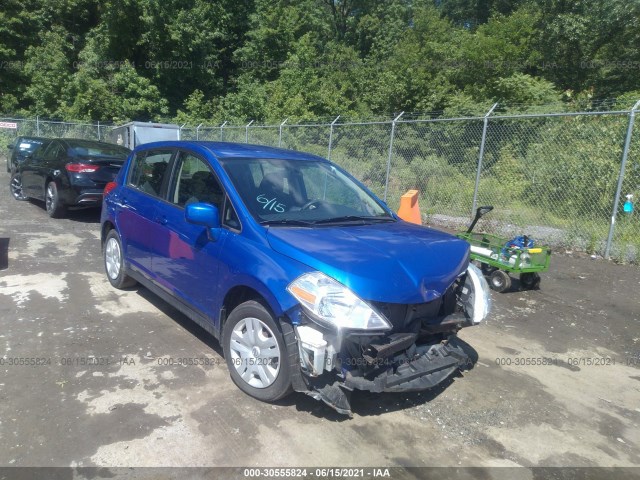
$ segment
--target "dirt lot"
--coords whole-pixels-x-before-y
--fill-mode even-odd
[[[640,466],[640,268],[615,265],[602,260],[556,255],[539,291],[493,293],[494,313],[486,324],[464,330],[460,336],[478,352],[476,367],[436,390],[420,394],[353,395],[354,419],[346,419],[312,398],[296,394],[275,405],[260,403],[241,393],[231,382],[217,342],[161,300],[142,289],[123,292],[112,289],[103,275],[99,239],[99,216],[96,211],[72,212],[66,220],[50,220],[39,203],[13,201],[8,192],[8,174],[0,173],[0,335],[0,466],[448,466],[459,467],[530,466]],[[210,359],[212,366],[164,365],[182,358]]]

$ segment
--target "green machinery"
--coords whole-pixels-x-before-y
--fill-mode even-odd
[[[499,292],[508,291],[511,287],[511,279],[510,274],[519,274],[520,284],[521,289],[538,289],[540,284],[540,272],[548,270],[550,262],[551,251],[548,246],[534,245],[533,241],[526,236],[515,237],[511,240],[490,234],[473,232],[473,228],[481,217],[492,210],[492,206],[478,207],[475,217],[466,232],[460,232],[457,236],[468,241],[471,246],[470,259],[479,266],[488,280],[490,287]]]

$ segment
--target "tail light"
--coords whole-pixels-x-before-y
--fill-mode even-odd
[[[91,164],[77,163],[69,163],[65,165],[65,169],[70,172],[75,173],[91,173],[97,171],[100,167],[96,165]]]
[[[107,194],[115,188],[116,188],[117,184],[116,182],[108,182],[105,187],[104,190],[103,194],[106,196]]]

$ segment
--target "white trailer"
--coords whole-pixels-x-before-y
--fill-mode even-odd
[[[121,126],[115,127],[109,132],[107,140],[113,143],[124,146],[132,149],[142,144],[158,141],[180,140],[180,127],[175,124],[167,124],[139,122],[130,122]]]

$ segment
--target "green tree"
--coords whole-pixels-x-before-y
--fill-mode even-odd
[[[562,106],[560,100],[560,94],[552,83],[544,79],[536,78],[526,74],[516,73],[511,76],[495,80],[488,90],[493,98],[501,104],[515,107],[515,109],[526,109],[530,106],[555,106],[556,111],[562,110]]]
[[[178,109],[176,116],[176,121],[181,124],[186,123],[192,125],[196,125],[202,123],[210,123],[220,116],[220,110],[216,101],[207,99],[201,90],[196,89],[190,94],[184,102],[183,109]]]
[[[472,29],[482,24],[486,23],[493,14],[497,14],[508,15],[526,0],[437,0],[441,13],[455,23],[468,29]]]
[[[280,77],[267,85],[268,98],[266,107],[269,117],[274,120],[291,117],[301,120],[309,120],[333,115],[337,112],[348,116],[356,114],[361,108],[359,101],[360,94],[358,80],[362,70],[362,64],[357,54],[352,48],[333,42],[319,49],[313,33],[305,34],[294,46],[294,50],[287,60],[287,67],[280,72]]]
[[[63,101],[63,92],[69,82],[72,63],[71,58],[73,51],[73,47],[69,37],[69,32],[58,26],[43,34],[41,45],[29,47],[26,52],[25,73],[31,81],[25,91],[25,97],[32,102],[31,111],[37,115],[46,116],[56,116],[60,114]]]
[[[375,113],[387,114],[403,110],[408,112],[442,110],[446,105],[446,99],[457,91],[451,80],[452,72],[459,68],[459,47],[462,37],[468,33],[454,29],[448,20],[441,18],[435,7],[427,6],[414,10],[412,25],[394,46],[389,55],[382,60],[373,55],[365,60],[367,71],[363,93],[365,101]]]
[[[173,110],[181,106],[186,95],[196,89],[201,89],[207,95],[224,93],[228,85],[232,74],[235,70],[232,59],[233,54],[243,37],[247,26],[250,4],[248,0],[235,1],[227,0],[212,2],[205,0],[191,0],[187,2],[180,0],[139,0],[142,8],[141,22],[143,31],[137,45],[147,53],[143,66],[146,78],[151,78]]]
[[[33,11],[34,1],[4,0],[0,13],[0,112],[14,113],[19,107],[24,107],[28,105],[24,98],[24,92],[29,82],[24,70],[25,51],[29,46],[37,44],[39,40],[33,32],[38,30],[36,15]]]
[[[241,75],[248,75],[260,81],[270,81],[276,79],[281,69],[286,67],[285,63],[289,56],[293,52],[294,46],[303,36],[313,32],[314,38],[318,43],[317,48],[332,39],[331,26],[328,16],[324,12],[319,0],[303,0],[294,2],[290,0],[256,0],[254,12],[249,16],[250,28],[246,35],[246,40],[233,54]]]
[[[151,120],[169,113],[168,104],[156,86],[148,79],[140,75],[131,63],[106,60],[102,50],[101,36],[91,38],[79,56],[78,69],[71,78],[65,91],[66,103],[62,110],[67,117],[80,119]]]

